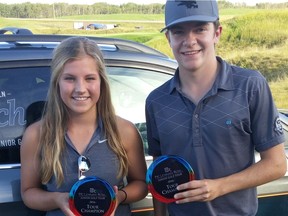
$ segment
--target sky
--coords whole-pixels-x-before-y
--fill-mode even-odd
[[[81,0],[80,2],[75,0],[0,0],[0,3],[12,4],[17,3],[31,2],[32,3],[41,3],[50,4],[58,2],[60,2],[72,4],[88,4],[90,5],[99,2],[106,2],[109,4],[115,4],[119,5],[121,4],[130,2],[138,4],[144,4],[159,3],[163,4],[167,1],[165,0]],[[288,0],[227,0],[233,3],[239,2],[240,3],[245,3],[248,5],[255,5],[256,3],[271,2],[275,3],[288,2]]]

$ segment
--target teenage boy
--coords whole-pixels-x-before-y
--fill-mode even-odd
[[[149,154],[156,158],[162,155],[178,155],[188,161],[194,170],[196,179],[178,186],[179,193],[175,194],[176,202],[167,205],[170,216],[251,216],[257,213],[257,197],[256,186],[266,183],[279,178],[285,174],[287,167],[284,148],[284,136],[277,110],[274,104],[270,90],[265,79],[259,72],[231,65],[215,54],[215,46],[219,41],[222,32],[222,28],[219,22],[218,8],[216,0],[188,1],[168,0],[165,7],[165,33],[179,66],[173,78],[152,92],[147,98],[146,105],[147,130],[149,149]],[[155,216],[161,216],[166,215],[166,204],[154,199]],[[260,161],[254,162],[254,149],[260,153]]]

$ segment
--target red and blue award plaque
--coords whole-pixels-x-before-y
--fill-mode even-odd
[[[147,171],[146,177],[146,181],[149,190],[156,199],[162,202],[167,203],[171,203],[177,201],[174,197],[175,193],[181,192],[176,189],[178,185],[188,182],[195,179],[193,170],[188,162],[182,158],[178,156],[170,155],[164,155],[166,156],[161,156],[156,159],[149,167]]]
[[[106,181],[100,178],[96,177],[86,177],[81,174],[89,170],[90,164],[89,160],[85,157],[81,156],[78,161],[79,169],[79,179],[72,187],[69,194],[69,206],[72,212],[77,216],[110,216],[114,210],[116,206],[116,195],[114,190],[112,186]]]

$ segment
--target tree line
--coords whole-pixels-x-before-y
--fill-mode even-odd
[[[119,5],[112,5],[105,3],[96,3],[92,5],[71,4],[63,3],[46,4],[36,3],[31,3],[28,2],[20,4],[8,4],[0,3],[0,17],[11,18],[54,18],[66,16],[84,15],[107,14],[164,14],[164,5],[156,3],[156,4],[141,5],[133,3],[128,3]],[[287,3],[276,4],[268,3],[262,4],[258,4],[254,7],[259,8],[288,8],[288,1]],[[228,1],[224,0],[219,2],[219,8],[228,8],[243,7],[247,7],[246,4],[233,4]]]

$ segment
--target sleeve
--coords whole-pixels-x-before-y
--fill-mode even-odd
[[[264,77],[261,75],[254,80],[256,82],[251,82],[253,86],[252,87],[252,95],[250,103],[250,113],[252,133],[252,137],[255,148],[258,152],[264,151],[268,149],[285,141],[283,129],[279,118],[279,114],[277,109],[274,103],[270,88],[267,82]]]

